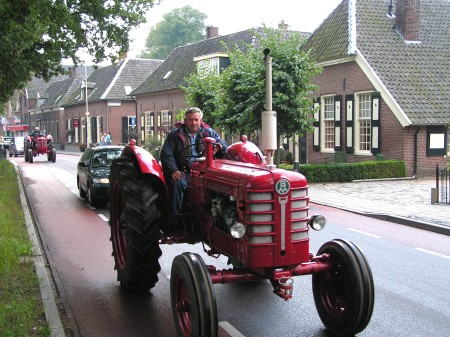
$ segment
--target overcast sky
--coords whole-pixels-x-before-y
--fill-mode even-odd
[[[188,5],[207,15],[205,22],[207,26],[214,26],[219,28],[219,35],[225,35],[241,31],[260,26],[264,23],[268,27],[276,28],[282,20],[289,25],[289,29],[307,32],[313,32],[321,23],[337,6],[343,0],[277,0],[273,1],[251,0],[163,0],[160,4],[153,7],[149,12],[147,16],[147,23],[132,31],[131,37],[134,41],[131,45],[131,49],[127,56],[134,57],[141,52],[145,44],[145,40],[151,27],[163,19],[164,14],[176,8],[180,8]]]

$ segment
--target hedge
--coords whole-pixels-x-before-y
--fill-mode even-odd
[[[390,178],[406,177],[406,166],[404,161],[396,160],[384,160],[380,161],[370,161],[351,163],[316,164],[300,165],[299,172],[303,174],[310,183],[327,182],[349,182],[355,180]],[[291,164],[280,164],[279,167],[288,170],[293,170],[294,166]]]

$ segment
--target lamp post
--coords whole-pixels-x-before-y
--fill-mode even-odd
[[[86,111],[86,129],[87,127],[86,136],[86,146],[89,147],[90,138],[90,114],[88,110],[88,79],[87,75],[86,64],[84,65],[85,71],[85,91]]]

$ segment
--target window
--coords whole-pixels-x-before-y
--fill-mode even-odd
[[[313,123],[314,128],[313,149],[315,151],[329,152],[342,151],[341,138],[341,108],[342,96],[337,95],[329,96],[317,97],[314,101],[314,117],[315,121]]]
[[[372,135],[371,130],[372,102],[372,98],[371,94],[366,93],[364,94],[356,95],[357,105],[356,104],[357,110],[355,116],[355,132],[356,136],[355,149],[355,153],[371,153],[371,145]]]
[[[322,122],[323,132],[322,146],[321,146],[324,151],[334,151],[335,136],[334,131],[335,131],[334,120],[334,97],[325,97],[324,99],[323,110],[322,114],[323,114]]]
[[[153,136],[154,134],[154,113],[146,113],[145,116],[145,132],[146,136]]]
[[[198,62],[197,64],[199,68],[204,68],[202,67],[213,69],[216,74],[219,74],[219,58],[217,57],[215,58],[207,59],[199,61]]]
[[[346,95],[345,130],[345,136],[346,152],[361,155],[377,155],[380,151],[379,141],[380,123],[380,105],[381,97],[379,92],[363,92],[352,95]]]

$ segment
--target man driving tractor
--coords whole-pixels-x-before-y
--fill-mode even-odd
[[[28,135],[33,139],[37,136],[39,137],[43,137],[43,133],[41,132],[39,127],[36,126],[34,130],[31,134]]]

